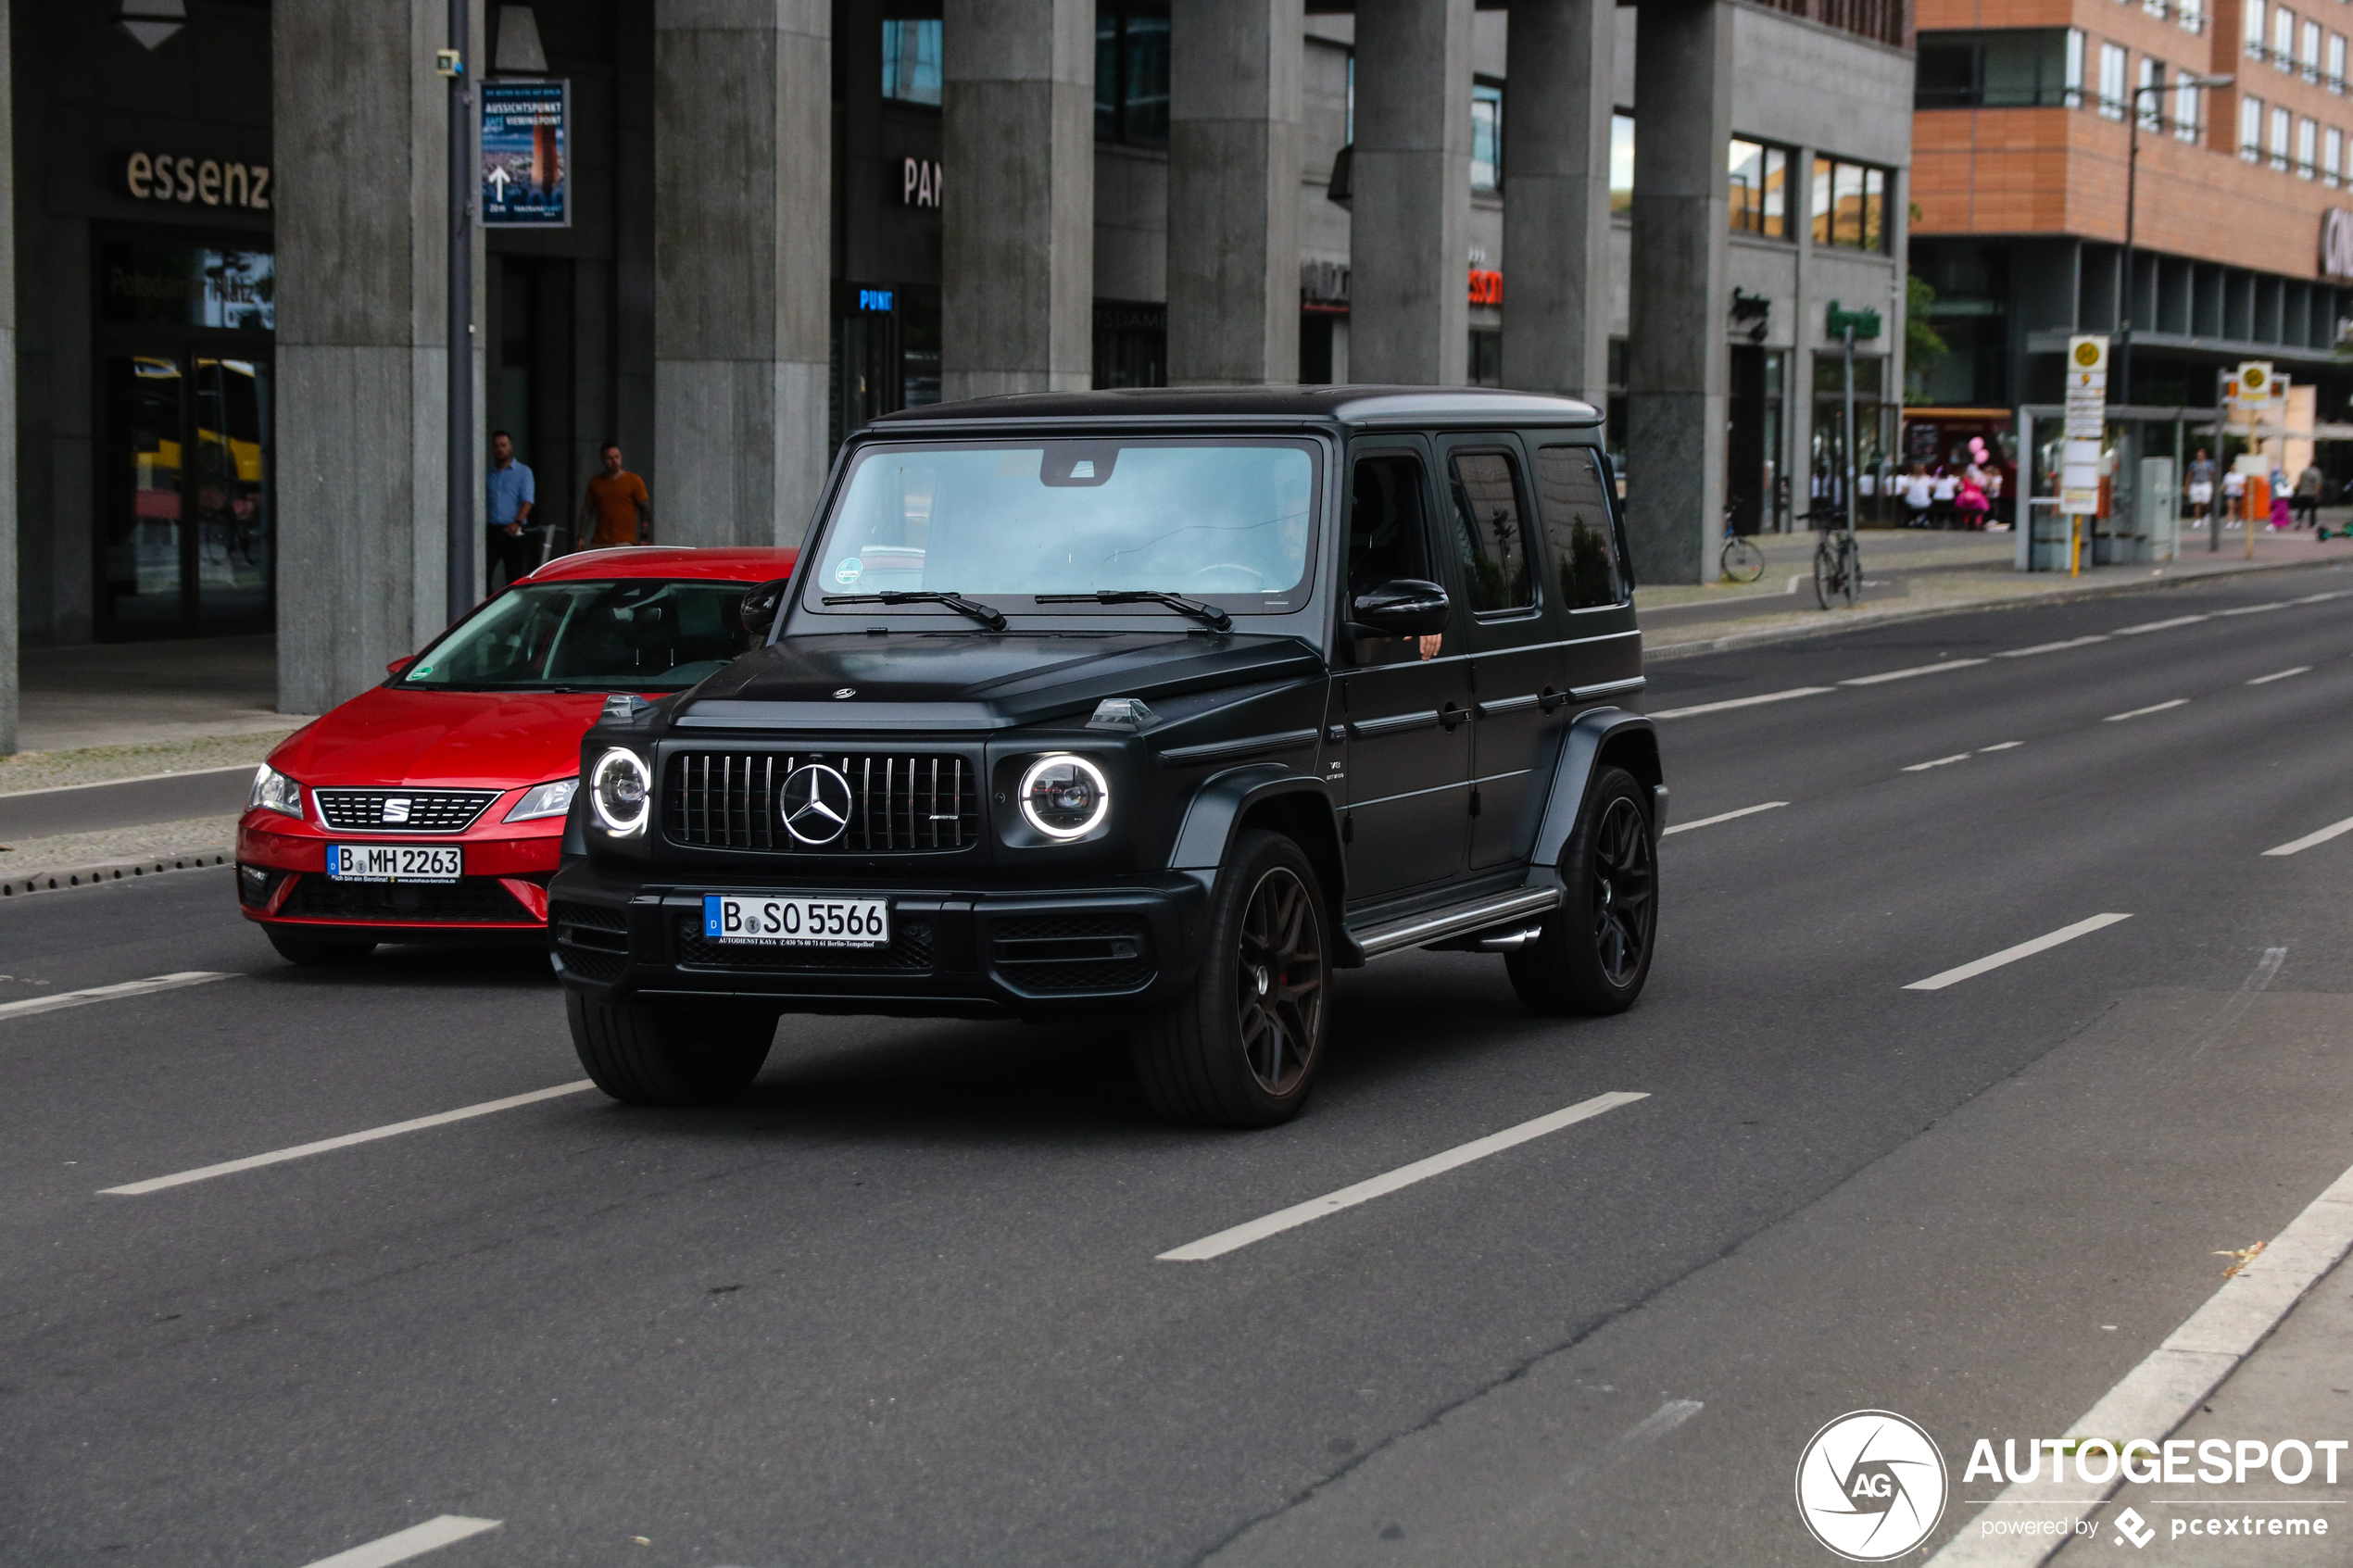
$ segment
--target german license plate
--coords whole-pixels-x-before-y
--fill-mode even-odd
[[[720,942],[769,946],[879,947],[890,944],[887,901],[880,899],[803,897],[706,895],[703,901],[705,938]]]
[[[458,883],[463,877],[463,853],[461,847],[442,846],[329,844],[326,850],[326,872],[332,879],[375,883]]]

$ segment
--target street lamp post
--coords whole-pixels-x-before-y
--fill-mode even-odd
[[[2171,83],[2148,82],[2130,89],[2128,104],[2128,176],[2127,207],[2122,251],[2122,278],[2117,336],[2118,404],[2130,406],[2132,399],[2132,366],[2133,312],[2135,287],[2134,266],[2138,135],[2142,119],[2139,104],[2145,94],[2222,87],[2233,84],[2235,76],[2183,76]]]
[[[477,598],[474,548],[483,533],[476,521],[473,458],[476,448],[472,375],[473,361],[472,214],[476,176],[472,121],[472,98],[466,63],[471,30],[468,0],[447,0],[449,47],[437,51],[437,69],[447,81],[448,191],[447,199],[447,455],[446,608],[450,622],[463,616]]]

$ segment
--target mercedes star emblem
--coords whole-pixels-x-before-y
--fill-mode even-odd
[[[851,687],[837,688],[833,695],[836,699],[846,699],[855,696],[857,688]]]
[[[852,805],[852,788],[845,775],[830,766],[812,763],[798,767],[788,775],[780,791],[780,813],[790,836],[805,845],[817,846],[832,843],[845,833]]]

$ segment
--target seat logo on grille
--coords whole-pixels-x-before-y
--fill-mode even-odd
[[[411,799],[405,797],[390,797],[384,800],[382,806],[382,821],[388,824],[406,823],[410,818]]]
[[[832,843],[846,832],[852,805],[852,787],[843,772],[824,764],[805,764],[792,771],[780,789],[780,814],[790,835],[800,842],[813,846]]]

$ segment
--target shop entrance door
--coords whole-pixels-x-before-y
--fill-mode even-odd
[[[105,354],[99,358],[103,404],[97,602],[101,634],[123,639],[268,630],[271,623],[273,520],[271,501],[272,368],[267,358],[240,358],[178,348]]]

